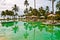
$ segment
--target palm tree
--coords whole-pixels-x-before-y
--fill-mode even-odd
[[[16,13],[15,15],[17,18],[18,14],[18,13]]]
[[[25,0],[24,3],[25,6],[26,4],[26,9],[29,4],[27,0]]]
[[[27,0],[25,0],[24,3],[25,7],[26,5],[26,10],[25,8],[24,13],[26,13],[27,15],[28,11],[28,8],[27,8],[29,4]]]
[[[21,16],[19,15],[18,15],[19,18],[18,19],[19,21]]]
[[[42,6],[41,8],[40,6],[39,11],[39,12],[41,16],[45,16],[45,11]]]
[[[31,11],[32,15],[39,16],[40,15],[37,9],[34,9]]]
[[[58,1],[56,7],[59,12],[60,10],[60,1]]]
[[[46,6],[45,13],[45,19],[47,19],[47,15],[49,12],[49,6]]]
[[[52,1],[52,11],[54,14],[54,4],[55,0],[50,0],[48,1]]]
[[[15,12],[14,17],[15,19],[15,15],[18,11],[19,10],[16,4],[15,4],[12,10]]]
[[[8,15],[10,15],[9,10],[5,10],[6,15],[10,16]]]
[[[9,11],[9,16],[13,17],[14,13],[13,11]]]
[[[28,11],[28,9],[27,7],[24,11],[24,13],[26,13],[27,15]]]
[[[49,6],[46,6],[46,13],[49,13]]]
[[[14,12],[10,10],[5,10],[6,15],[11,17],[12,16],[14,15]]]
[[[31,7],[30,6],[29,11],[32,11],[34,9]]]
[[[4,16],[4,20],[6,15],[5,11],[2,11],[1,14],[1,16]]]
[[[18,6],[15,4],[12,10],[15,10],[13,11],[18,12]]]

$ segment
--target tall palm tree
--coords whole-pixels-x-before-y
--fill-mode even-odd
[[[28,8],[27,8],[29,4],[27,0],[25,0],[24,3],[25,7],[26,5],[26,10],[25,8],[24,13],[26,13],[27,15],[28,11]]]
[[[52,1],[52,11],[54,14],[54,4],[55,0],[50,0],[48,1]]]
[[[12,10],[15,10],[13,11],[18,12],[18,6],[15,4]]]
[[[12,10],[15,12],[14,17],[15,19],[15,14],[19,11],[18,6],[15,4]]]
[[[34,0],[34,9],[36,9],[36,0]]]
[[[27,0],[25,0],[24,3],[25,6],[26,4],[26,9],[29,4]]]

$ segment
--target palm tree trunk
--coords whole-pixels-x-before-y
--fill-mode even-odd
[[[52,0],[52,11],[54,14],[54,0]]]
[[[26,4],[26,8],[27,10],[27,6]],[[28,13],[27,11],[26,15]]]
[[[54,0],[52,0],[52,11],[54,15]],[[54,17],[53,19],[53,24],[54,22]]]
[[[16,10],[14,16],[14,22],[15,20],[16,16],[15,18]]]
[[[36,0],[34,0],[34,7],[36,10]]]
[[[4,15],[4,19],[5,21],[5,17]]]

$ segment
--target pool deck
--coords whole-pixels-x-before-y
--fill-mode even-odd
[[[54,23],[53,20],[41,19],[37,19],[38,22],[42,22],[44,24],[53,25],[51,24],[56,25],[60,25],[60,20],[54,20]],[[27,22],[31,21],[32,22],[37,22],[33,20],[31,20],[21,19],[19,20],[15,20],[16,21],[20,21]],[[10,21],[4,20],[1,21],[0,19],[0,23],[3,22],[10,22],[15,21],[13,20],[8,20]]]

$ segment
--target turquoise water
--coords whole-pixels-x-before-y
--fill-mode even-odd
[[[60,25],[43,25],[42,22],[23,22],[19,21],[21,22],[4,22],[0,23],[0,40],[60,40]]]

